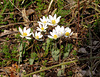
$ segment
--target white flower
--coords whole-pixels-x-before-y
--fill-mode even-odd
[[[56,13],[53,18],[50,14],[49,16],[49,20],[47,21],[51,24],[48,25],[55,26],[59,23],[61,17],[60,15],[57,19],[56,17]]]
[[[55,29],[53,29],[53,32],[50,32],[51,36],[49,34],[48,37],[56,40],[59,36],[58,37],[57,33]]]
[[[58,24],[56,28],[55,26],[55,29],[57,33],[58,36],[60,37],[64,35],[64,27],[62,26],[61,28]]]
[[[42,20],[40,17],[40,21],[37,22],[40,24],[48,25],[49,24],[48,21],[48,16],[47,19],[44,15]]]
[[[41,32],[37,32],[36,30],[35,35],[32,33],[33,37],[38,40],[40,40],[41,37],[42,39],[43,35],[42,36]]]
[[[30,32],[31,30],[29,27],[26,31],[26,27],[23,28],[23,31],[19,26],[19,32],[21,33],[20,37],[24,38],[25,37],[27,39],[32,39],[29,37],[31,34]]]
[[[47,27],[48,29],[47,25],[43,24],[39,24],[39,27],[37,27],[37,30],[41,32],[43,31],[46,32]]]
[[[65,30],[65,37],[69,37],[74,33],[70,31],[72,30],[68,27],[66,27]]]

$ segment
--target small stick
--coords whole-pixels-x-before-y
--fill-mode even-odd
[[[53,2],[53,0],[51,0],[51,1],[48,8],[48,12],[49,12],[51,5]]]

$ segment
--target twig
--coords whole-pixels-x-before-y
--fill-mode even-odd
[[[6,28],[13,25],[14,26],[15,25],[28,23],[36,22],[38,21],[30,21],[28,22],[22,22],[14,23],[6,25],[4,25],[0,26],[0,30],[2,28]]]
[[[56,67],[63,65],[65,65],[73,63],[79,61],[77,60],[73,60],[75,61],[66,62],[60,63],[60,64],[49,67],[48,67],[44,69],[42,69],[38,71],[25,75],[22,77],[26,77],[34,74],[37,73],[44,71],[49,70]]]
[[[95,6],[95,8],[92,6],[87,6],[90,8],[94,9],[99,13],[100,13],[99,8],[98,10]]]
[[[48,12],[49,12],[51,5],[53,2],[53,0],[51,0],[51,1],[48,7]]]
[[[95,56],[97,57],[85,58],[77,60],[69,61],[71,62],[64,62],[53,66],[47,67],[44,69],[38,70],[40,71],[33,72],[29,74],[23,75],[23,77],[26,77],[34,74],[48,70],[49,70],[56,67],[63,65],[67,65],[73,63],[80,61],[89,60],[96,59],[100,59],[100,57],[99,57]]]
[[[9,0],[14,7],[20,12],[23,13],[10,1],[12,0]]]

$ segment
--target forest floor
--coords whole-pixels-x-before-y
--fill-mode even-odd
[[[0,0],[0,77],[100,77],[100,25],[100,0]],[[42,22],[43,17],[48,17],[49,19],[48,21],[50,22],[50,18],[52,22],[53,26],[51,25],[47,25],[46,31],[42,32],[41,31],[41,35],[36,36],[37,28],[38,26],[39,28],[39,23],[37,22],[42,21],[40,22],[45,23],[46,22]],[[23,29],[27,28],[26,32],[31,32],[30,34],[34,33],[34,36],[32,35],[25,37],[30,33],[26,33],[22,30],[21,32],[21,29]],[[55,31],[53,35],[52,31],[54,30],[59,33],[59,37],[57,37],[57,35],[53,36],[55,33],[56,35]],[[66,34],[61,36],[60,32],[63,32]],[[60,29],[56,27],[59,26],[64,28],[64,31],[60,27]],[[49,38],[50,33],[52,35],[52,38]],[[65,30],[69,28],[68,32]],[[54,26],[55,22],[57,24]],[[55,19],[53,19],[53,16],[54,16]],[[27,38],[31,38],[32,39],[27,39]],[[21,38],[24,37],[26,38]]]

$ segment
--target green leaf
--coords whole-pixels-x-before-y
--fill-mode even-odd
[[[19,51],[22,51],[23,49],[22,42],[19,48]]]
[[[34,57],[34,59],[32,58],[29,59],[29,64],[32,65],[35,59]]]
[[[60,69],[57,74],[57,76],[61,76],[62,71]]]
[[[31,58],[37,57],[37,55],[34,51],[32,54],[31,52]]]
[[[73,50],[72,54],[75,55],[77,55],[77,51],[75,50]]]
[[[55,61],[58,61],[59,55],[60,50],[59,49],[57,50],[52,49],[52,53],[51,51],[52,56]]]
[[[62,58],[64,58],[68,57],[69,53],[70,52],[66,52],[65,54],[64,52],[64,57]]]
[[[14,61],[18,61],[18,59],[14,58],[11,59]]]
[[[34,52],[32,53],[31,54],[31,58],[29,60],[29,64],[32,65],[34,61],[37,56],[38,55]]]
[[[60,16],[64,17],[64,16],[68,15],[71,11],[72,10],[59,10],[57,14]]]

